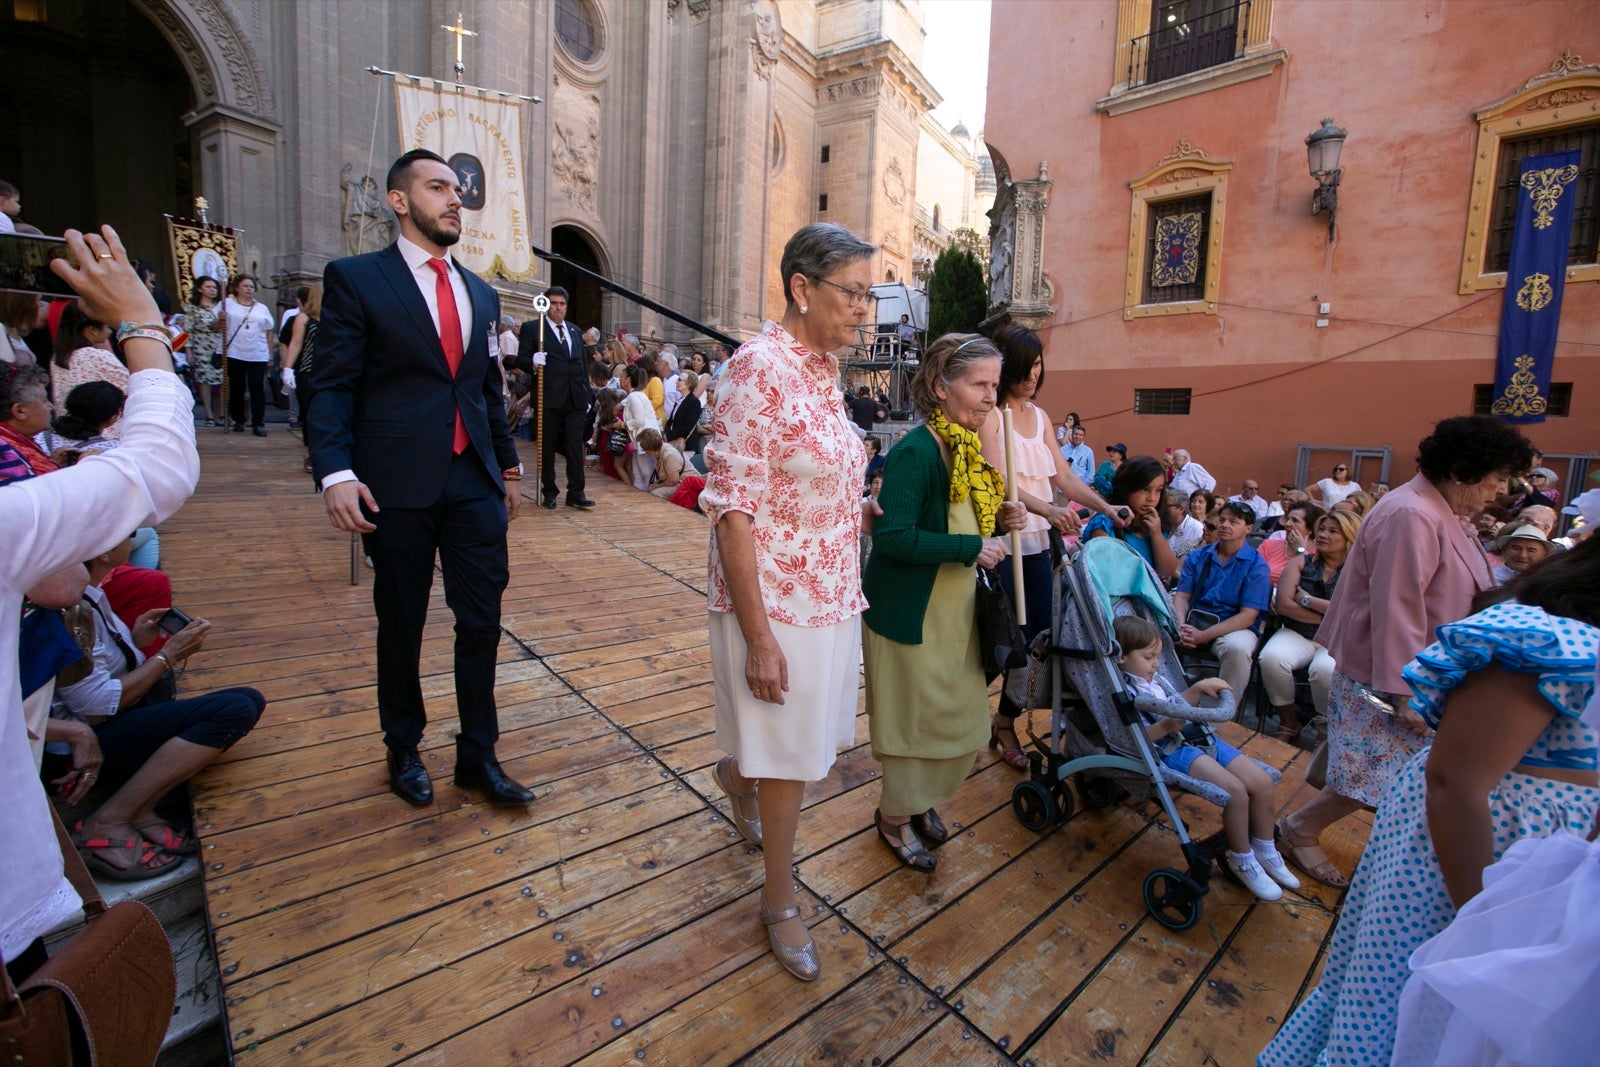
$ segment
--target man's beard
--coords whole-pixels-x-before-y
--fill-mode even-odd
[[[440,222],[440,216],[430,216],[424,213],[413,204],[410,213],[414,223],[422,235],[433,243],[441,247],[450,247],[459,242],[460,236],[458,219],[458,230],[453,233],[443,228]]]

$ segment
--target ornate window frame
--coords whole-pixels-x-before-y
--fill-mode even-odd
[[[1182,139],[1154,168],[1129,183],[1132,197],[1123,320],[1199,313],[1213,315],[1217,312],[1228,183],[1233,161],[1213,161]],[[1204,279],[1203,300],[1142,304],[1146,249],[1149,240],[1150,204],[1191,197],[1209,192],[1211,201]]]
[[[1512,95],[1477,112],[1478,136],[1463,244],[1459,290],[1462,295],[1505,287],[1505,271],[1486,272],[1481,269],[1486,256],[1495,181],[1503,141],[1541,132],[1600,122],[1600,64],[1584,64],[1579,56],[1568,49],[1542,73],[1534,77]],[[1600,281],[1600,263],[1568,266],[1566,282]]]

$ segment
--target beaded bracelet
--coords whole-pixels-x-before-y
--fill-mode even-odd
[[[138,324],[124,321],[118,325],[115,335],[117,341],[122,342],[137,338],[158,341],[171,350],[172,346],[172,334],[168,328],[159,324]]]
[[[523,474],[519,468],[514,468],[502,472],[502,478],[504,481],[523,480]]]

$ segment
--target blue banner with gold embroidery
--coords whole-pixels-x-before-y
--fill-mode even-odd
[[[1579,150],[1525,158],[1517,188],[1517,205],[1511,243],[1491,413],[1510,423],[1529,423],[1545,421],[1572,225],[1574,195],[1572,187],[1578,175]]]

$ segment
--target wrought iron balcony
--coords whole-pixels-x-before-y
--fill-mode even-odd
[[[1232,61],[1240,55],[1244,44],[1241,28],[1248,25],[1250,0],[1238,0],[1226,6],[1209,3],[1191,5],[1199,9],[1185,14],[1178,3],[1168,7],[1170,23],[1131,41],[1127,74],[1128,88],[1155,83]]]

